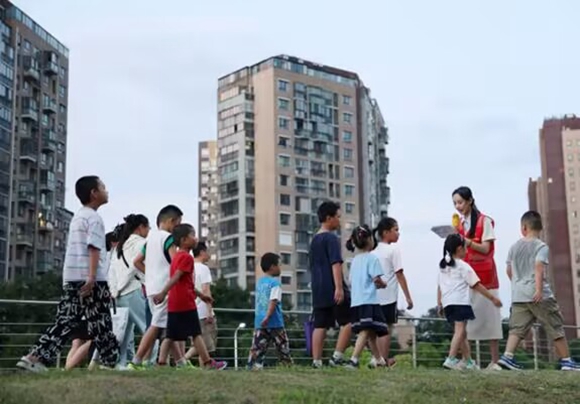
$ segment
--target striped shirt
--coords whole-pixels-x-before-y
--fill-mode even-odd
[[[107,275],[106,260],[107,255],[105,239],[105,228],[103,220],[95,210],[87,207],[82,207],[74,216],[70,225],[66,251],[65,255],[63,273],[63,282],[85,281],[88,277],[89,273],[89,246],[101,251],[96,275],[96,281],[107,281]]]

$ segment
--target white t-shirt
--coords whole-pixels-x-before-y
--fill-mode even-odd
[[[195,262],[194,267],[195,282],[194,282],[196,290],[202,290],[202,285],[207,283],[212,284],[212,279],[211,272],[208,266],[202,263]],[[207,304],[198,297],[196,300],[198,315],[200,320],[209,317],[208,308]],[[210,314],[213,315],[213,313]]]
[[[496,239],[494,229],[491,218],[487,216],[484,216],[483,227],[482,242],[490,241],[494,241]],[[462,217],[462,224],[466,235],[468,234],[471,227],[471,216]]]
[[[63,268],[63,282],[85,281],[88,277],[89,273],[89,246],[99,250],[100,256],[96,274],[96,281],[107,281],[107,255],[105,237],[105,228],[103,220],[95,210],[87,207],[82,207],[74,216],[71,220]]]
[[[398,298],[398,281],[395,274],[403,270],[400,250],[395,243],[387,244],[389,243],[380,242],[372,252],[379,260],[384,273],[383,280],[388,284],[386,288],[376,290],[380,305],[387,305],[397,302]]]
[[[454,268],[449,266],[439,271],[438,284],[441,291],[442,301],[443,308],[452,305],[471,305],[470,292],[471,287],[475,286],[480,280],[471,266],[461,259],[456,259]]]
[[[279,303],[282,299],[282,289],[280,286],[276,286],[272,288],[270,292],[270,301],[275,300],[279,301]]]

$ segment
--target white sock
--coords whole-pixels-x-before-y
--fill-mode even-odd
[[[322,366],[322,360],[313,360],[313,365],[316,366]]]
[[[186,365],[187,363],[186,359],[184,358],[182,358],[177,361],[176,362],[176,366],[181,367]]]
[[[377,360],[374,358],[373,358],[379,366],[386,366],[387,364],[384,358],[382,357],[381,357]]]
[[[350,360],[352,363],[357,364],[358,364],[359,360],[357,357],[352,356]]]
[[[132,360],[132,363],[136,365],[141,365],[142,361],[141,359],[135,356]]]
[[[568,358],[562,358],[561,361],[569,361],[567,362],[571,361],[571,357],[566,357]]]
[[[344,354],[342,352],[336,351],[333,354],[333,358],[339,360],[343,358]]]
[[[372,357],[370,361],[370,365],[373,366],[377,366],[378,364],[378,362],[376,358],[374,357]]]
[[[505,356],[510,359],[513,359],[514,355],[513,353],[505,351],[507,352],[504,353],[504,357]]]

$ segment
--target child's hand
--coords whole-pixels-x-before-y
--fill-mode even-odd
[[[410,298],[408,298],[407,301],[407,310],[412,310],[414,306],[413,300]]]
[[[387,287],[387,283],[379,276],[374,279],[374,283],[377,289],[383,289]]]
[[[263,328],[267,328],[268,322],[269,322],[269,318],[267,317],[265,317],[262,321],[260,325],[262,329]]]
[[[437,314],[439,317],[443,317],[444,312],[443,308],[441,304],[438,304],[437,309]]]
[[[212,297],[207,295],[201,294],[199,295],[199,299],[208,304],[213,304],[214,301]]]
[[[499,308],[502,307],[502,303],[501,300],[495,297],[492,300],[493,304],[497,307]]]
[[[541,290],[540,291],[536,291],[533,297],[534,304],[535,303],[540,303],[543,299],[543,294]]]
[[[164,300],[166,295],[164,295],[166,294],[162,292],[153,296],[153,302],[157,305],[161,304]]]

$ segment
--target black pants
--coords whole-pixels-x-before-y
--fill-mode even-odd
[[[111,296],[107,282],[96,282],[91,296],[80,298],[80,289],[85,282],[68,282],[63,287],[63,295],[58,305],[57,312],[54,325],[48,328],[31,351],[32,355],[38,357],[43,364],[48,365],[52,363],[64,345],[70,338],[73,331],[79,327],[82,317],[86,318],[89,334],[92,338],[95,346],[99,353],[102,365],[111,367],[115,366],[118,360],[119,352],[119,345],[112,329],[112,322],[110,309],[111,305]]]

